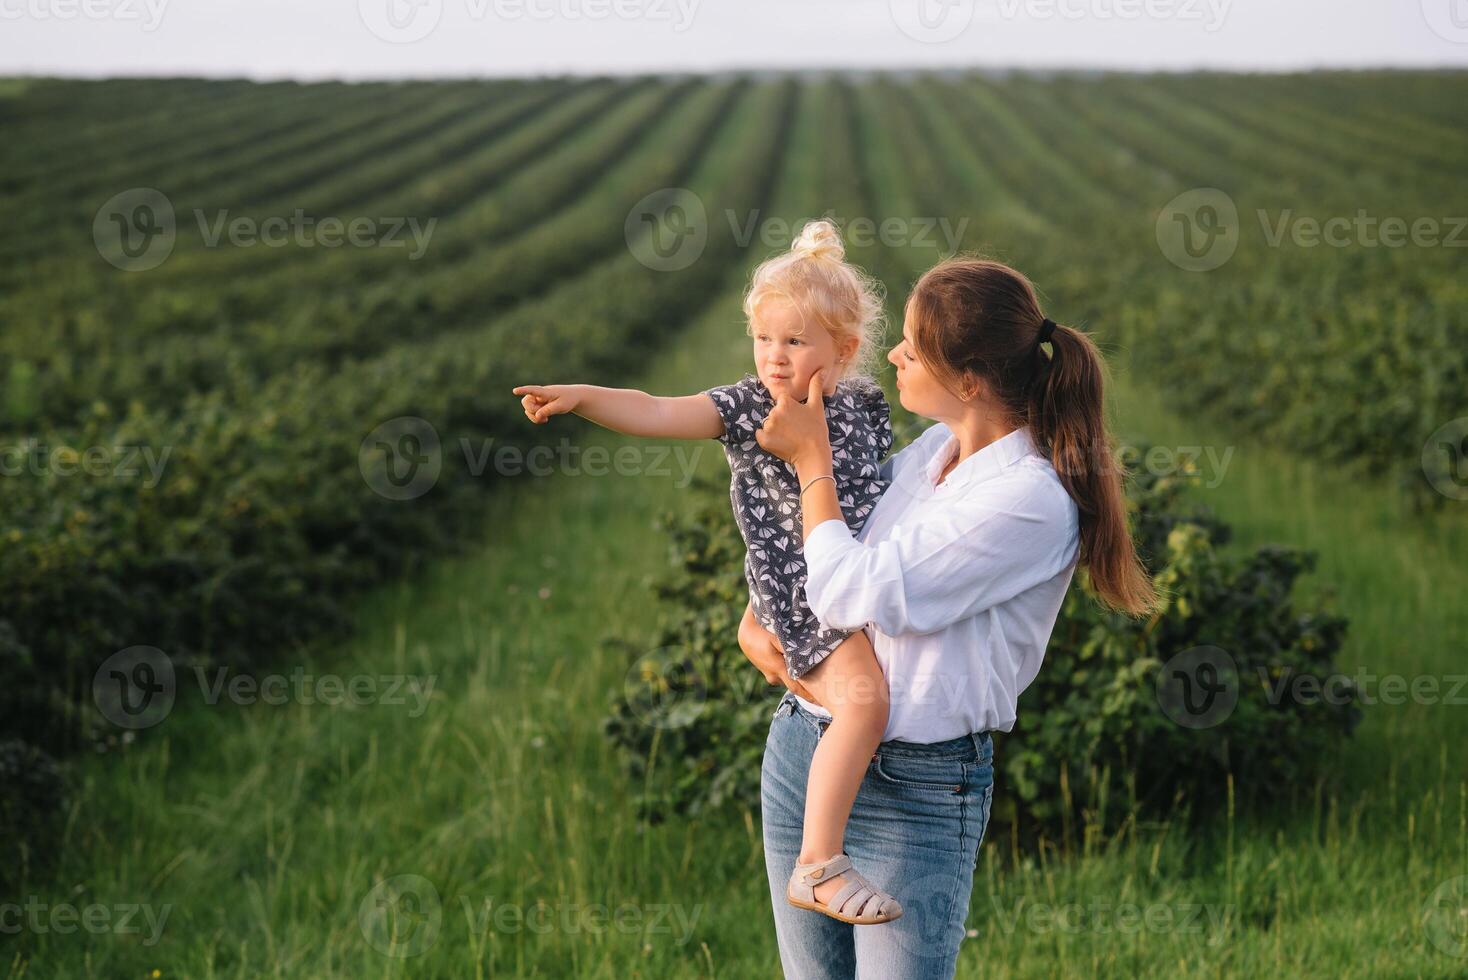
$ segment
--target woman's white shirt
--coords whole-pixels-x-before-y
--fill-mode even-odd
[[[1080,553],[1078,511],[1050,462],[1037,452],[1028,428],[1019,428],[961,461],[939,485],[936,478],[957,452],[958,441],[946,425],[938,422],[891,459],[891,484],[855,539],[842,520],[827,520],[815,528],[803,544],[808,573],[805,596],[823,625],[845,629],[867,628],[890,691],[890,714],[883,738],[931,744],[978,731],[1013,729],[1018,696],[1036,676]],[[826,710],[800,698],[807,711],[829,718]]]

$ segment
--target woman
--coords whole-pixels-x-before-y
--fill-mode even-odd
[[[806,402],[782,395],[757,436],[760,445],[794,465],[800,481],[808,603],[825,626],[868,629],[890,690],[889,720],[850,817],[845,850],[874,886],[894,895],[908,914],[880,926],[858,928],[790,906],[785,893],[800,850],[802,809],[809,761],[830,717],[785,670],[777,642],[746,614],[740,645],[768,679],[789,687],[772,720],[761,774],[765,853],[783,967],[788,977],[952,977],[963,936],[977,851],[987,824],[993,788],[991,731],[1012,729],[1019,695],[1035,676],[1075,567],[1084,563],[1095,591],[1109,606],[1138,616],[1156,606],[1156,596],[1128,534],[1122,483],[1111,461],[1103,411],[1101,358],[1085,334],[1045,318],[1029,280],[1001,263],[960,258],[942,263],[921,277],[907,303],[902,342],[891,351],[902,406],[937,423],[885,464],[891,484],[855,540],[840,517],[820,382],[812,378]]]

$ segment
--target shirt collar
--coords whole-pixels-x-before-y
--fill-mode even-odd
[[[1026,456],[1038,454],[1029,427],[1020,427],[980,449],[954,467],[947,477],[946,486],[951,487],[985,480]],[[925,465],[929,484],[936,486],[943,467],[957,450],[958,438],[949,429],[947,435],[936,440],[938,448]]]

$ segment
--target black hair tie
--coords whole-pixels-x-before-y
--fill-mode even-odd
[[[1037,346],[1050,341],[1057,325],[1054,321],[1047,317],[1043,319],[1038,335]]]

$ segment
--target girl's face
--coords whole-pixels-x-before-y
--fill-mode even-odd
[[[785,392],[803,401],[807,395],[810,378],[819,370],[825,369],[823,390],[826,397],[834,393],[842,364],[839,359],[852,357],[859,342],[854,337],[839,345],[824,327],[815,323],[807,324],[794,304],[774,299],[760,306],[754,324],[753,352],[758,376],[774,398]]]
[[[889,352],[888,359],[896,368],[896,385],[899,391],[899,401],[904,408],[919,416],[942,421],[957,418],[963,414],[965,403],[940,383],[924,364],[918,355],[912,341],[915,325],[909,312],[904,318],[902,341]]]

